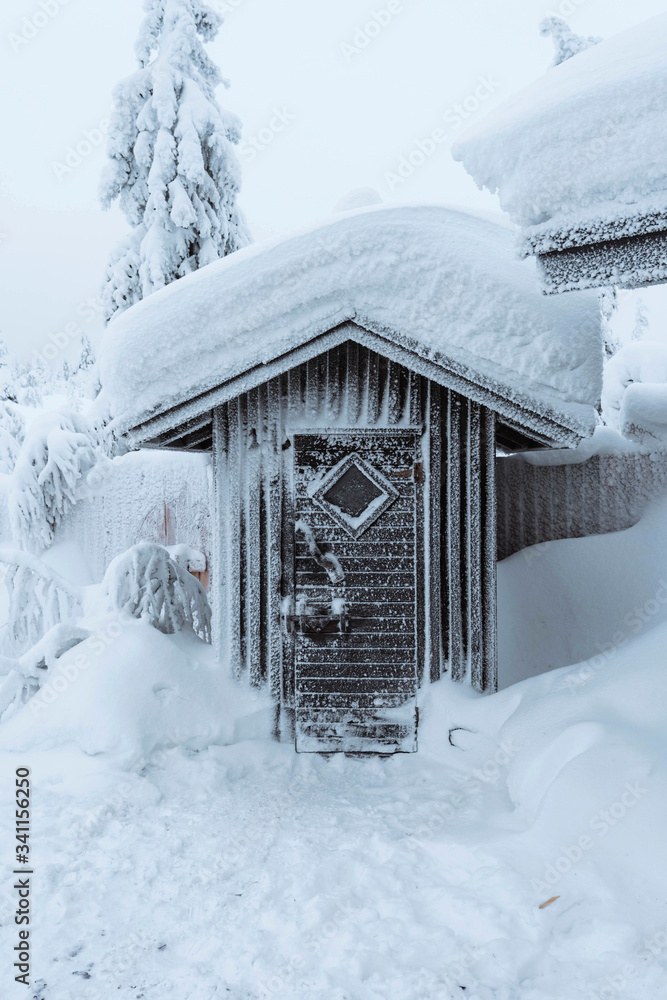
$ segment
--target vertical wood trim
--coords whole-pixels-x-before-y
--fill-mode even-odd
[[[469,402],[468,465],[468,547],[469,555],[467,569],[469,597],[468,608],[468,642],[471,671],[471,684],[478,691],[484,691],[484,672],[483,651],[484,645],[483,624],[482,567],[482,509],[483,505],[482,484],[482,460],[481,453],[482,419],[481,407],[477,403]]]
[[[409,421],[410,405],[409,395],[410,383],[409,371],[404,366],[399,366],[399,393],[400,413],[399,422]]]
[[[346,392],[347,398],[347,418],[350,426],[355,426],[359,423],[360,412],[359,373],[359,346],[351,340],[348,344],[347,370],[346,374],[347,378]]]
[[[388,364],[388,421],[389,425],[395,425],[400,422],[402,415],[400,365],[390,360]]]
[[[379,421],[381,400],[380,395],[379,372],[379,357],[375,352],[369,351],[368,354],[367,377],[367,387],[366,391],[367,399],[368,422],[371,426],[375,424]]]
[[[305,406],[306,414],[308,419],[316,419],[319,413],[319,358],[317,357],[308,361],[305,366]]]
[[[496,413],[484,407],[482,416],[483,482],[482,561],[483,619],[484,651],[483,674],[483,690],[495,692],[498,686],[497,639],[497,536],[496,443]]]
[[[259,553],[260,642],[259,648],[260,660],[260,676],[263,682],[269,680],[270,668],[270,649],[271,645],[270,630],[270,594],[269,590],[271,567],[270,510],[270,485],[271,461],[268,395],[269,397],[269,383],[264,383],[258,387],[258,442],[259,458],[258,462],[260,491],[259,502]]]
[[[322,354],[316,359],[317,363],[315,376],[316,380],[317,404],[317,408],[318,414],[326,415],[330,393],[328,378],[328,363],[327,354]]]
[[[213,611],[212,638],[218,659],[224,662],[227,658],[228,630],[227,626],[228,576],[228,542],[229,520],[227,490],[228,476],[228,445],[227,406],[220,406],[213,411],[212,426],[214,490],[211,598]]]
[[[420,688],[425,677],[426,663],[426,582],[425,549],[426,540],[425,529],[425,488],[422,475],[421,481],[415,481],[415,533],[416,555],[416,642],[417,664],[417,684]],[[423,463],[421,440],[419,434],[415,434],[414,461]]]
[[[461,417],[460,428],[460,509],[460,537],[459,585],[461,610],[461,639],[464,675],[466,675],[470,652],[470,634],[469,630],[470,620],[469,567],[470,550],[469,546],[470,536],[470,487],[469,464],[470,418],[471,401],[461,395],[460,400]]]
[[[409,386],[408,390],[409,398],[408,406],[409,410],[409,423],[413,426],[419,426],[421,409],[420,401],[421,389],[421,376],[411,371],[409,374]]]
[[[440,555],[440,594],[441,600],[440,611],[441,633],[441,676],[449,662],[451,645],[450,638],[449,591],[449,569],[448,518],[450,490],[448,468],[448,454],[450,390],[440,387],[440,420],[441,424],[440,445],[440,513],[441,522],[439,538],[430,540],[433,547],[437,545]]]
[[[240,427],[240,399],[235,399],[226,405],[229,440],[227,470],[228,520],[227,543],[227,562],[230,585],[227,589],[227,623],[228,641],[227,645],[231,670],[237,677],[242,675],[245,665],[242,659],[242,600],[243,578],[241,572],[241,541],[242,535],[241,512],[241,496]]]
[[[261,620],[263,610],[261,602],[261,579],[262,571],[260,551],[261,541],[261,526],[260,522],[262,485],[261,480],[261,432],[258,389],[251,389],[245,397],[247,415],[246,432],[241,441],[241,449],[245,454],[246,485],[245,490],[246,512],[245,537],[245,616],[246,650],[250,682],[253,686],[260,687],[262,679]]]
[[[281,428],[281,380],[275,377],[267,385],[267,469],[266,473],[267,489],[268,554],[269,562],[268,585],[269,629],[269,656],[268,671],[270,692],[275,702],[280,702],[282,663],[281,609],[281,521],[282,499],[281,450],[282,437]]]
[[[327,379],[329,390],[329,409],[333,422],[337,422],[341,413],[343,397],[341,380],[342,374],[341,367],[341,359],[342,351],[340,347],[336,347],[329,351],[327,358],[328,362]]]
[[[294,369],[289,370],[287,374],[288,384],[287,383],[288,405],[289,417],[295,421],[299,419],[303,413],[305,408],[305,376],[306,366],[302,365]]]
[[[453,392],[449,392],[447,459],[448,490],[447,495],[448,568],[448,588],[450,655],[451,678],[456,681],[462,681],[466,673],[463,663],[462,634],[461,568],[462,555],[461,550],[461,410],[462,398]]]
[[[434,682],[440,679],[443,658],[442,635],[442,572],[440,563],[441,553],[440,541],[442,528],[441,494],[442,472],[442,393],[441,386],[430,382],[429,433],[429,462],[427,482],[429,511],[426,535],[429,552],[428,571],[429,599],[428,630],[429,672],[430,680]]]
[[[290,447],[280,452],[281,475],[283,486],[281,540],[281,600],[295,601],[295,543],[294,526],[295,522],[294,501],[294,441]],[[282,652],[282,706],[293,709],[295,702],[295,639],[285,630],[281,630]]]

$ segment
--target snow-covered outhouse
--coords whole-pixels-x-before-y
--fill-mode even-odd
[[[213,457],[216,501],[211,593],[215,640],[228,667],[255,686],[267,685],[277,705],[277,731],[285,738],[295,735],[297,751],[414,751],[417,747],[419,690],[446,672],[482,691],[496,689],[496,547],[495,468],[498,451],[575,444],[592,432],[601,385],[602,345],[596,296],[543,298],[532,262],[515,259],[512,229],[440,206],[355,211],[298,236],[239,251],[153,294],[109,324],[100,360],[105,400],[112,410],[114,430],[129,446],[210,451]]]

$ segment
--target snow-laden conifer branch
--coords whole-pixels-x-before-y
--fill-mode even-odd
[[[19,658],[0,657],[0,721],[6,721],[41,688],[59,659],[64,653],[89,637],[89,631],[70,624],[56,624],[38,642]]]
[[[12,488],[9,494],[9,509],[14,537],[30,548],[46,548],[53,542],[56,529],[82,494],[87,477],[98,464],[105,461],[94,431],[86,419],[79,414],[53,411],[40,415],[30,426],[14,468]]]
[[[154,543],[142,542],[132,547],[114,559],[107,568],[102,587],[108,610],[128,613],[134,617],[148,622],[168,635],[189,627],[206,641],[210,641],[211,612],[205,590],[198,580],[171,558],[166,548]]]
[[[37,557],[21,550],[0,549],[0,563],[6,567],[4,579],[9,598],[8,620],[4,632],[3,648],[6,655],[16,657],[21,656],[41,640],[54,626],[70,622],[81,613],[82,591],[68,582]]]

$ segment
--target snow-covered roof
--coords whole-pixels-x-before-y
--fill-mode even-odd
[[[501,206],[524,231],[526,251],[543,251],[667,229],[667,14],[662,14],[577,54],[549,70],[546,75],[501,105],[462,137],[452,151],[479,185],[499,194]]]
[[[424,359],[468,373],[471,379],[497,385],[501,394],[520,396],[539,411],[553,413],[580,437],[590,434],[601,389],[602,347],[598,301],[593,293],[553,300],[540,295],[533,261],[516,259],[513,229],[443,206],[373,208],[338,217],[315,229],[284,239],[243,249],[160,290],[114,319],[107,328],[100,355],[103,392],[99,405],[110,410],[119,434],[258,367],[275,361],[349,320]]]

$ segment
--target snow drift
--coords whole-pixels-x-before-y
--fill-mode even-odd
[[[87,755],[105,753],[128,768],[160,748],[177,746],[196,749],[213,744],[225,744],[254,735],[269,737],[273,711],[267,697],[238,686],[216,660],[213,648],[188,630],[167,636],[151,625],[122,612],[100,618],[91,636],[62,655],[48,673],[47,680],[20,711],[0,726],[0,749],[19,751],[75,745]]]
[[[146,418],[271,360],[350,319],[434,360],[451,358],[475,374],[476,365],[494,373],[499,382],[533,394],[555,409],[567,410],[585,436],[595,423],[592,408],[601,392],[602,348],[598,300],[594,294],[548,300],[540,294],[533,261],[516,261],[512,229],[461,212],[436,206],[364,209],[293,237],[244,249],[158,291],[111,322],[106,332],[100,358],[103,392],[98,407],[111,406],[120,433]]]

